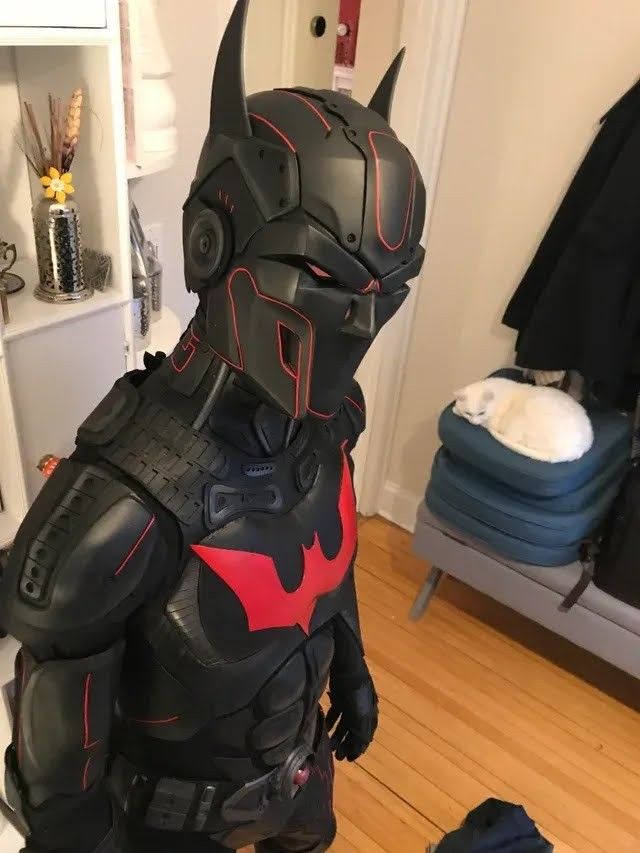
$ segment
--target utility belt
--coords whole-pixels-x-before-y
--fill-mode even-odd
[[[155,777],[142,771],[121,755],[115,756],[110,773],[110,789],[125,814],[143,823],[146,827],[163,831],[217,833],[241,824],[258,822],[272,803],[292,800],[309,779],[313,761],[313,750],[306,743],[295,748],[283,764],[262,776],[243,784],[216,780],[188,781],[167,777]]]

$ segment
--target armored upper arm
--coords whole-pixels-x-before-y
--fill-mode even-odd
[[[14,807],[20,810],[38,849],[93,849],[111,828],[111,812],[103,778],[120,675],[125,619],[155,591],[166,552],[157,518],[136,492],[105,468],[75,459],[63,460],[38,496],[21,526],[0,586],[0,624],[23,644],[17,660],[18,703],[11,748],[6,752],[7,794]]]
[[[73,460],[63,460],[36,499],[20,529],[2,580],[2,597],[0,622],[6,630],[41,657],[72,655],[100,648],[113,641],[124,621],[151,591],[157,579],[150,570],[162,555],[163,543],[156,517],[135,492],[105,469]]]

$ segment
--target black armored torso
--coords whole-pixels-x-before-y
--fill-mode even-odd
[[[95,447],[101,459],[150,495],[179,527],[180,548],[162,591],[131,621],[120,696],[123,750],[141,760],[150,751],[163,773],[183,777],[247,779],[282,763],[301,739],[311,744],[316,727],[317,703],[325,688],[333,653],[332,619],[339,613],[355,613],[352,569],[356,543],[355,505],[348,454],[363,426],[363,405],[358,390],[333,422],[297,422],[261,403],[251,394],[234,385],[221,399],[208,425],[199,432],[181,419],[171,401],[182,402],[189,374],[211,369],[212,359],[208,346],[201,345],[186,369],[175,354],[131,396],[129,419],[106,444],[100,416],[91,418],[80,431],[81,439]],[[92,421],[99,429],[91,436]]]
[[[245,843],[235,826],[261,826],[268,801],[265,792],[277,777],[280,799],[291,800],[324,731],[317,707],[332,672],[351,686],[368,680],[362,654],[353,575],[356,546],[356,519],[350,453],[364,424],[364,403],[357,385],[332,419],[296,421],[266,405],[236,381],[229,381],[202,429],[192,425],[221,366],[208,345],[195,342],[190,327],[170,357],[120,379],[79,430],[76,453],[60,465],[33,506],[18,539],[5,582],[19,586],[19,596],[5,601],[6,626],[26,644],[19,658],[20,677],[32,690],[31,708],[23,695],[16,742],[16,769],[39,793],[33,806],[45,801],[60,784],[80,794],[88,791],[110,765],[110,791],[127,814],[143,814],[145,826],[160,830],[205,831],[212,837]],[[61,722],[37,709],[53,690],[62,707],[66,766],[52,745],[43,759],[43,741],[59,740]],[[56,653],[79,658],[60,680],[46,660]]]

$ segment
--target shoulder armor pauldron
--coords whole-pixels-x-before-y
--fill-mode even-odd
[[[125,617],[137,606],[142,590],[148,587],[147,569],[161,538],[155,516],[144,504],[136,493],[106,470],[72,460],[63,460],[36,499],[20,529],[2,581],[2,625],[24,643],[38,642],[39,636],[54,633],[64,634],[93,626],[102,618]]]

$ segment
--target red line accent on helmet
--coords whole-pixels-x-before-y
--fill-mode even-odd
[[[271,129],[287,146],[293,153],[296,153],[296,148],[290,139],[274,124],[265,117],[255,113],[249,113],[250,116],[263,123]]]
[[[283,370],[292,378],[296,379],[298,375],[287,363],[285,359],[282,344],[282,336],[278,334],[278,346],[280,360]],[[285,329],[295,335],[295,333],[280,321],[277,321],[277,327],[278,333],[283,329]]]
[[[289,95],[296,98],[304,103],[320,120],[327,131],[331,131],[332,127],[325,117],[309,99],[295,92],[287,90],[275,90],[283,94]]]
[[[285,324],[278,320],[276,332],[279,356],[282,368],[295,382],[295,411],[294,418],[297,418],[299,414],[299,394],[301,355],[302,348],[300,340],[293,330],[289,329]],[[287,363],[283,352],[282,329],[286,329],[296,338],[297,344],[297,366],[295,372]]]
[[[397,141],[396,137],[391,134],[373,130],[370,130],[368,136],[369,143],[374,157],[375,164],[376,186],[376,223],[378,236],[380,241],[388,251],[393,252],[398,250],[403,244],[405,240],[414,196],[416,179],[413,160],[409,157],[411,169],[411,180],[407,207],[402,235],[398,243],[392,245],[386,239],[383,233],[381,221],[381,206],[382,202],[380,190],[380,162],[373,138],[375,136],[386,136]]]
[[[259,289],[252,273],[245,267],[237,267],[229,275],[227,282],[227,290],[232,312],[232,319],[236,343],[241,364],[235,364],[214,349],[214,353],[226,363],[238,370],[244,371],[244,358],[238,328],[235,304],[232,291],[233,282],[237,274],[242,273],[248,277],[256,293],[261,299],[279,306],[301,318],[308,325],[310,337],[310,348],[307,369],[306,408],[308,412],[322,419],[330,419],[335,413],[327,414],[316,411],[310,407],[309,403],[311,387],[311,373],[315,344],[315,329],[310,319],[290,305],[265,294]]]
[[[175,353],[172,354],[171,359],[172,366],[177,373],[181,373],[186,369],[196,352],[196,347],[195,343],[200,343],[200,338],[197,337],[191,327],[190,332],[190,339],[184,344],[181,345],[184,352],[190,351],[188,356],[182,365],[178,366],[175,362]]]
[[[376,279],[372,279],[361,291],[362,295],[372,291],[380,292],[381,288],[380,281]]]
[[[117,577],[124,569],[144,539],[155,522],[156,517],[154,514],[136,541],[115,572],[113,577]]]

